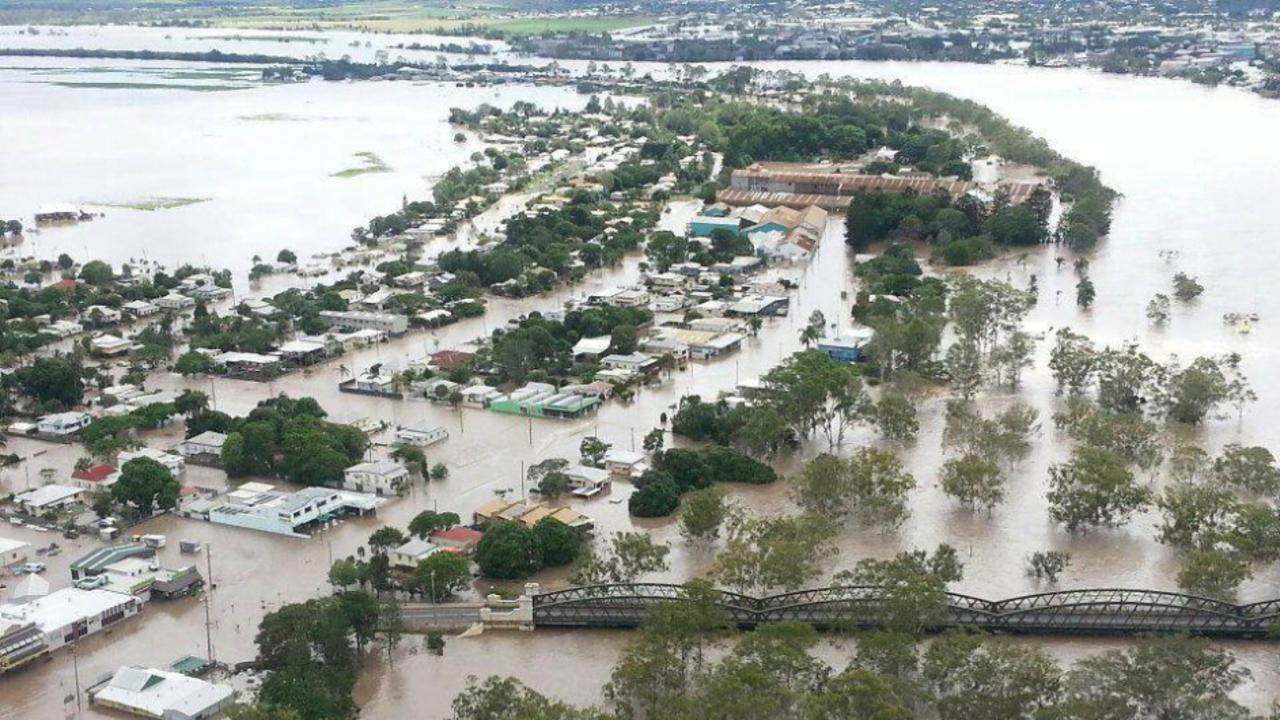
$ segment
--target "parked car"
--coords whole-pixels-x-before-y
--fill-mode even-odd
[[[43,562],[28,562],[18,567],[19,574],[36,574],[44,572],[48,567]]]

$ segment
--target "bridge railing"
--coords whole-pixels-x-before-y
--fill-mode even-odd
[[[974,626],[995,631],[1129,634],[1156,632],[1181,632],[1248,637],[1266,635],[1273,625],[1280,623],[1280,599],[1243,605],[1178,593],[1143,589],[1097,588],[1032,594],[996,600],[949,592],[945,594],[946,626]],[[875,586],[831,586],[758,597],[724,590],[715,590],[707,597],[724,611],[730,621],[746,627],[789,619],[825,625],[872,626],[883,620],[886,602],[892,602],[892,595]],[[691,599],[683,585],[656,583],[636,583],[586,586],[538,594],[532,598],[535,623],[547,625],[636,626],[642,623],[653,605]]]

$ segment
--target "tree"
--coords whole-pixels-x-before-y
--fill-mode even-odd
[[[389,526],[384,526],[374,531],[370,536],[367,542],[370,549],[377,554],[385,554],[387,550],[404,544],[408,539],[403,532],[397,528]]]
[[[408,526],[409,533],[420,538],[425,538],[434,532],[451,528],[461,524],[461,518],[454,512],[439,512],[432,510],[427,510],[419,513],[411,520]]]
[[[841,720],[852,718],[871,720],[912,720],[915,716],[911,709],[913,703],[911,695],[903,691],[899,684],[875,672],[863,669],[851,668],[833,677],[808,704],[810,720]]]
[[[945,358],[945,366],[952,386],[960,397],[966,400],[971,399],[983,383],[985,372],[980,352],[976,344],[966,340],[959,340],[948,348]]]
[[[611,335],[610,352],[621,354],[627,354],[635,352],[638,347],[638,333],[634,326],[625,324],[616,326],[612,330]]]
[[[554,700],[550,700],[525,686],[516,679],[491,676],[481,681],[469,675],[466,688],[452,700],[452,720],[608,720],[602,715],[591,710],[581,711]]]
[[[432,554],[417,564],[410,583],[415,590],[427,596],[434,602],[440,602],[469,587],[472,579],[470,565],[465,558],[455,553],[440,551]]]
[[[613,535],[603,551],[589,549],[579,557],[571,581],[578,585],[631,583],[646,573],[661,572],[670,568],[667,559],[670,549],[668,545],[655,543],[644,532],[620,532]]]
[[[871,402],[862,385],[858,368],[833,360],[817,350],[807,350],[792,355],[762,377],[761,403],[774,409],[784,421],[800,437],[807,437],[816,432],[823,432],[832,450],[843,443],[843,437],[849,426],[864,419]]]
[[[1252,674],[1246,669],[1237,667],[1233,656],[1228,651],[1211,647],[1207,641],[1182,637],[1139,639],[1134,646],[1125,650],[1111,650],[1080,660],[1064,679],[1065,698],[1059,707],[1062,717],[1102,720],[1106,718],[1178,718],[1186,720],[1247,720],[1250,713],[1230,696]]]
[[[611,445],[593,436],[588,436],[583,439],[580,444],[579,450],[582,463],[594,467],[599,467],[602,465],[604,456],[610,449]]]
[[[485,531],[475,550],[475,559],[482,573],[487,577],[498,579],[521,579],[536,571],[542,567],[541,550],[536,541],[532,530],[519,523],[511,522],[499,522],[489,526]]]
[[[969,720],[973,718],[1037,718],[1053,712],[1060,693],[1060,671],[1057,665],[1043,650],[988,640],[978,633],[950,632],[931,642],[922,659],[920,675],[931,696],[939,720]]]
[[[1060,574],[1066,570],[1071,564],[1071,553],[1060,551],[1035,551],[1028,560],[1028,573],[1039,579],[1044,579],[1051,583],[1056,583]]]
[[[821,575],[821,564],[837,552],[831,542],[835,534],[834,524],[815,514],[788,517],[749,518],[738,515],[730,519],[724,548],[717,558],[712,574],[714,579],[740,592],[794,590],[804,586]]]
[[[883,599],[878,604],[868,607],[869,619],[882,625],[890,631],[914,637],[941,624],[946,617],[947,607],[946,589],[949,583],[960,581],[963,576],[963,567],[954,548],[944,544],[938,546],[933,553],[921,550],[900,553],[889,561],[869,558],[859,561],[852,570],[836,574],[835,582],[839,584],[876,586]]]
[[[233,708],[228,717],[232,720],[302,720],[301,716],[293,709],[280,706],[260,703],[255,703],[251,705],[241,705]]]
[[[1173,275],[1174,295],[1179,301],[1186,302],[1193,300],[1203,293],[1204,288],[1195,278],[1180,272]]]
[[[1096,372],[1098,361],[1097,351],[1087,337],[1065,328],[1061,328],[1057,331],[1055,345],[1050,354],[1049,367],[1057,384],[1057,388],[1059,395],[1065,388],[1072,396],[1082,394],[1090,385]]]
[[[991,355],[991,365],[999,381],[1011,388],[1017,389],[1021,383],[1022,372],[1034,365],[1035,340],[1025,332],[1015,331],[1010,334],[1005,342],[993,348]]]
[[[295,253],[287,249],[282,249],[278,254],[276,258],[277,262],[291,265],[297,263],[297,257]]]
[[[1248,561],[1232,550],[1213,548],[1190,550],[1177,577],[1178,586],[1189,594],[1213,598],[1233,603],[1240,584],[1252,577]]]
[[[960,458],[947,460],[943,465],[940,480],[940,484],[944,492],[970,508],[981,507],[989,511],[1003,500],[1005,481],[998,464],[974,455],[966,455]]]
[[[25,395],[38,402],[46,404],[53,403],[63,407],[74,407],[83,401],[84,384],[81,378],[81,367],[72,357],[42,357],[36,359],[29,365],[19,368],[12,375],[18,387]]]
[[[329,582],[333,585],[344,590],[358,584],[360,580],[360,570],[354,559],[348,558],[335,561],[330,568],[328,575]]]
[[[835,520],[851,515],[863,522],[878,524],[884,527],[897,527],[907,516],[906,495],[915,485],[915,481],[893,454],[873,448],[860,448],[852,457],[846,459],[824,454],[809,463],[793,483],[793,498],[804,511]]]
[[[208,408],[209,404],[209,396],[201,391],[189,390],[185,390],[174,400],[174,408],[178,413],[189,416],[198,415]]]
[[[913,403],[904,396],[897,393],[890,393],[883,396],[875,406],[874,417],[881,434],[887,439],[897,442],[906,443],[914,441],[919,431],[916,409]]]
[[[165,466],[150,458],[140,457],[126,462],[121,468],[120,476],[111,488],[112,498],[121,503],[127,503],[135,507],[139,515],[147,518],[155,509],[168,510],[176,508],[180,485]]]
[[[684,497],[680,509],[680,527],[682,535],[689,541],[712,541],[719,537],[720,529],[729,513],[729,507],[725,499],[725,492],[719,488],[712,487],[690,492]]]
[[[548,517],[538,521],[533,528],[534,540],[541,554],[543,565],[549,567],[568,565],[576,560],[581,550],[581,537],[577,530],[554,518]]]
[[[1166,370],[1166,386],[1163,398],[1167,414],[1172,420],[1192,425],[1198,425],[1221,404],[1231,402],[1241,405],[1255,397],[1246,380],[1238,369],[1238,358],[1229,357],[1221,361],[1207,357],[1199,357],[1184,369],[1174,364]]]
[[[636,490],[628,499],[628,509],[630,514],[636,517],[662,517],[672,514],[680,504],[681,490],[670,476],[662,472],[650,470],[636,481]]]
[[[1164,450],[1160,440],[1159,429],[1154,423],[1135,413],[1113,413],[1103,412],[1093,403],[1074,396],[1067,401],[1066,409],[1054,416],[1055,424],[1072,438],[1084,445],[1109,451],[1142,469],[1148,470],[1158,466],[1163,458]]]
[[[1149,505],[1151,501],[1151,491],[1139,486],[1121,458],[1107,451],[1088,447],[1076,448],[1070,462],[1050,466],[1049,514],[1052,518],[1074,532],[1096,526],[1115,526],[1121,524],[1133,513]]]
[[[642,442],[642,449],[647,453],[653,454],[662,451],[665,440],[665,432],[660,428],[654,428],[644,435]]]
[[[114,273],[110,265],[100,260],[91,260],[82,266],[79,277],[87,283],[96,286],[102,286],[110,284],[114,278]]]
[[[217,364],[209,355],[195,350],[191,350],[182,354],[175,363],[174,370],[182,375],[187,376],[212,373],[217,369]]]
[[[1213,470],[1216,477],[1224,483],[1234,488],[1252,493],[1269,496],[1280,494],[1280,467],[1277,467],[1273,454],[1265,448],[1256,446],[1246,447],[1236,444],[1229,444],[1223,447],[1221,455],[1214,461]]]
[[[1151,323],[1158,326],[1163,325],[1169,321],[1171,306],[1170,298],[1166,294],[1157,293],[1147,305],[1146,310],[1146,316]]]
[[[67,253],[62,253],[57,257],[56,264],[59,269],[64,271],[69,270],[74,266],[75,262]]]
[[[1093,283],[1089,278],[1085,277],[1079,280],[1076,286],[1076,301],[1078,306],[1087,309],[1091,307],[1096,297],[1096,291]]]

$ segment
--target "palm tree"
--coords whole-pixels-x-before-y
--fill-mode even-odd
[[[807,325],[802,330],[800,334],[800,341],[805,348],[808,348],[819,340],[823,336],[823,332],[821,326]]]

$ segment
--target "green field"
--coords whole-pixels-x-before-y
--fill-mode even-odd
[[[222,3],[205,0],[102,0],[89,4],[79,0],[0,0],[0,24],[186,21],[201,21],[228,28],[295,30],[337,28],[385,32],[456,32],[472,27],[515,35],[573,31],[599,33],[647,24],[653,21],[653,17],[635,16],[570,17],[553,15],[539,16],[518,13],[502,2],[466,1],[427,5],[406,0],[354,0],[332,3],[309,0],[230,0]]]
[[[171,209],[199,203],[206,202],[211,198],[158,197],[154,197],[125,202],[99,202],[86,204],[102,207],[119,208],[153,212],[159,210]]]
[[[390,172],[392,168],[385,163],[377,154],[366,151],[355,153],[354,157],[360,160],[362,164],[356,167],[349,168],[331,174],[331,177],[344,178],[351,178],[366,174]]]

